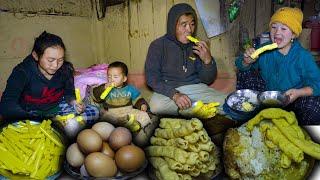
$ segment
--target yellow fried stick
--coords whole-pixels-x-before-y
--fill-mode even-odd
[[[253,118],[250,120],[248,122],[246,126],[248,131],[252,131],[255,125],[259,124],[260,122],[261,121],[265,119],[272,119],[285,118],[289,125],[290,124],[298,124],[298,123],[294,114],[286,111],[279,108],[269,108],[261,111]]]
[[[187,39],[194,43],[198,43],[201,42],[197,39],[191,36],[186,36]]]
[[[295,145],[299,148],[305,153],[319,160],[320,158],[320,145],[316,143],[311,140],[306,140],[308,139],[303,138],[299,138],[299,135],[296,132],[295,126],[299,126],[297,125],[293,125],[285,127],[281,125],[281,119],[277,119],[279,120],[272,120],[274,124],[278,127],[282,134],[286,137]],[[286,121],[284,120],[282,119],[282,121]],[[300,136],[301,137],[301,134]]]
[[[282,151],[285,154],[291,159],[295,161],[296,162],[300,162],[304,159],[304,155],[302,150],[300,149],[286,138],[279,130],[279,129],[275,127],[272,127],[266,131],[266,137],[279,147]]]
[[[270,50],[274,49],[278,47],[277,43],[273,43],[273,44],[266,45],[258,49],[249,56],[253,59],[256,59],[260,54],[268,50]]]

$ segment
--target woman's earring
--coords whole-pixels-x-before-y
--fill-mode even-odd
[[[289,41],[292,43],[293,43],[294,39],[293,38]]]

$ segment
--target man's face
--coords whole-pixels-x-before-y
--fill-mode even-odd
[[[177,40],[184,44],[190,43],[189,42],[189,40],[185,36],[192,35],[195,29],[195,23],[194,19],[192,15],[183,15],[181,16],[180,16],[177,22],[176,27],[176,36]]]

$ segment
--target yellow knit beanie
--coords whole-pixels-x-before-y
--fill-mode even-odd
[[[302,28],[303,14],[301,10],[297,8],[284,7],[279,9],[272,15],[269,25],[270,28],[272,24],[273,23],[278,22],[284,24],[289,27],[292,31],[292,32],[296,34],[296,36],[299,36],[300,32],[301,34]]]

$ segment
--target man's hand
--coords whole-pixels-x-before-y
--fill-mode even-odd
[[[203,62],[204,64],[208,64],[211,63],[212,59],[211,53],[209,48],[207,44],[205,43],[207,42],[201,41],[197,43],[196,46],[193,46],[193,52],[198,55]]]
[[[175,95],[174,93],[173,100],[175,103],[179,108],[179,109],[184,110],[182,109],[187,109],[191,107],[192,103],[190,99],[187,95],[180,93],[176,93]]]

